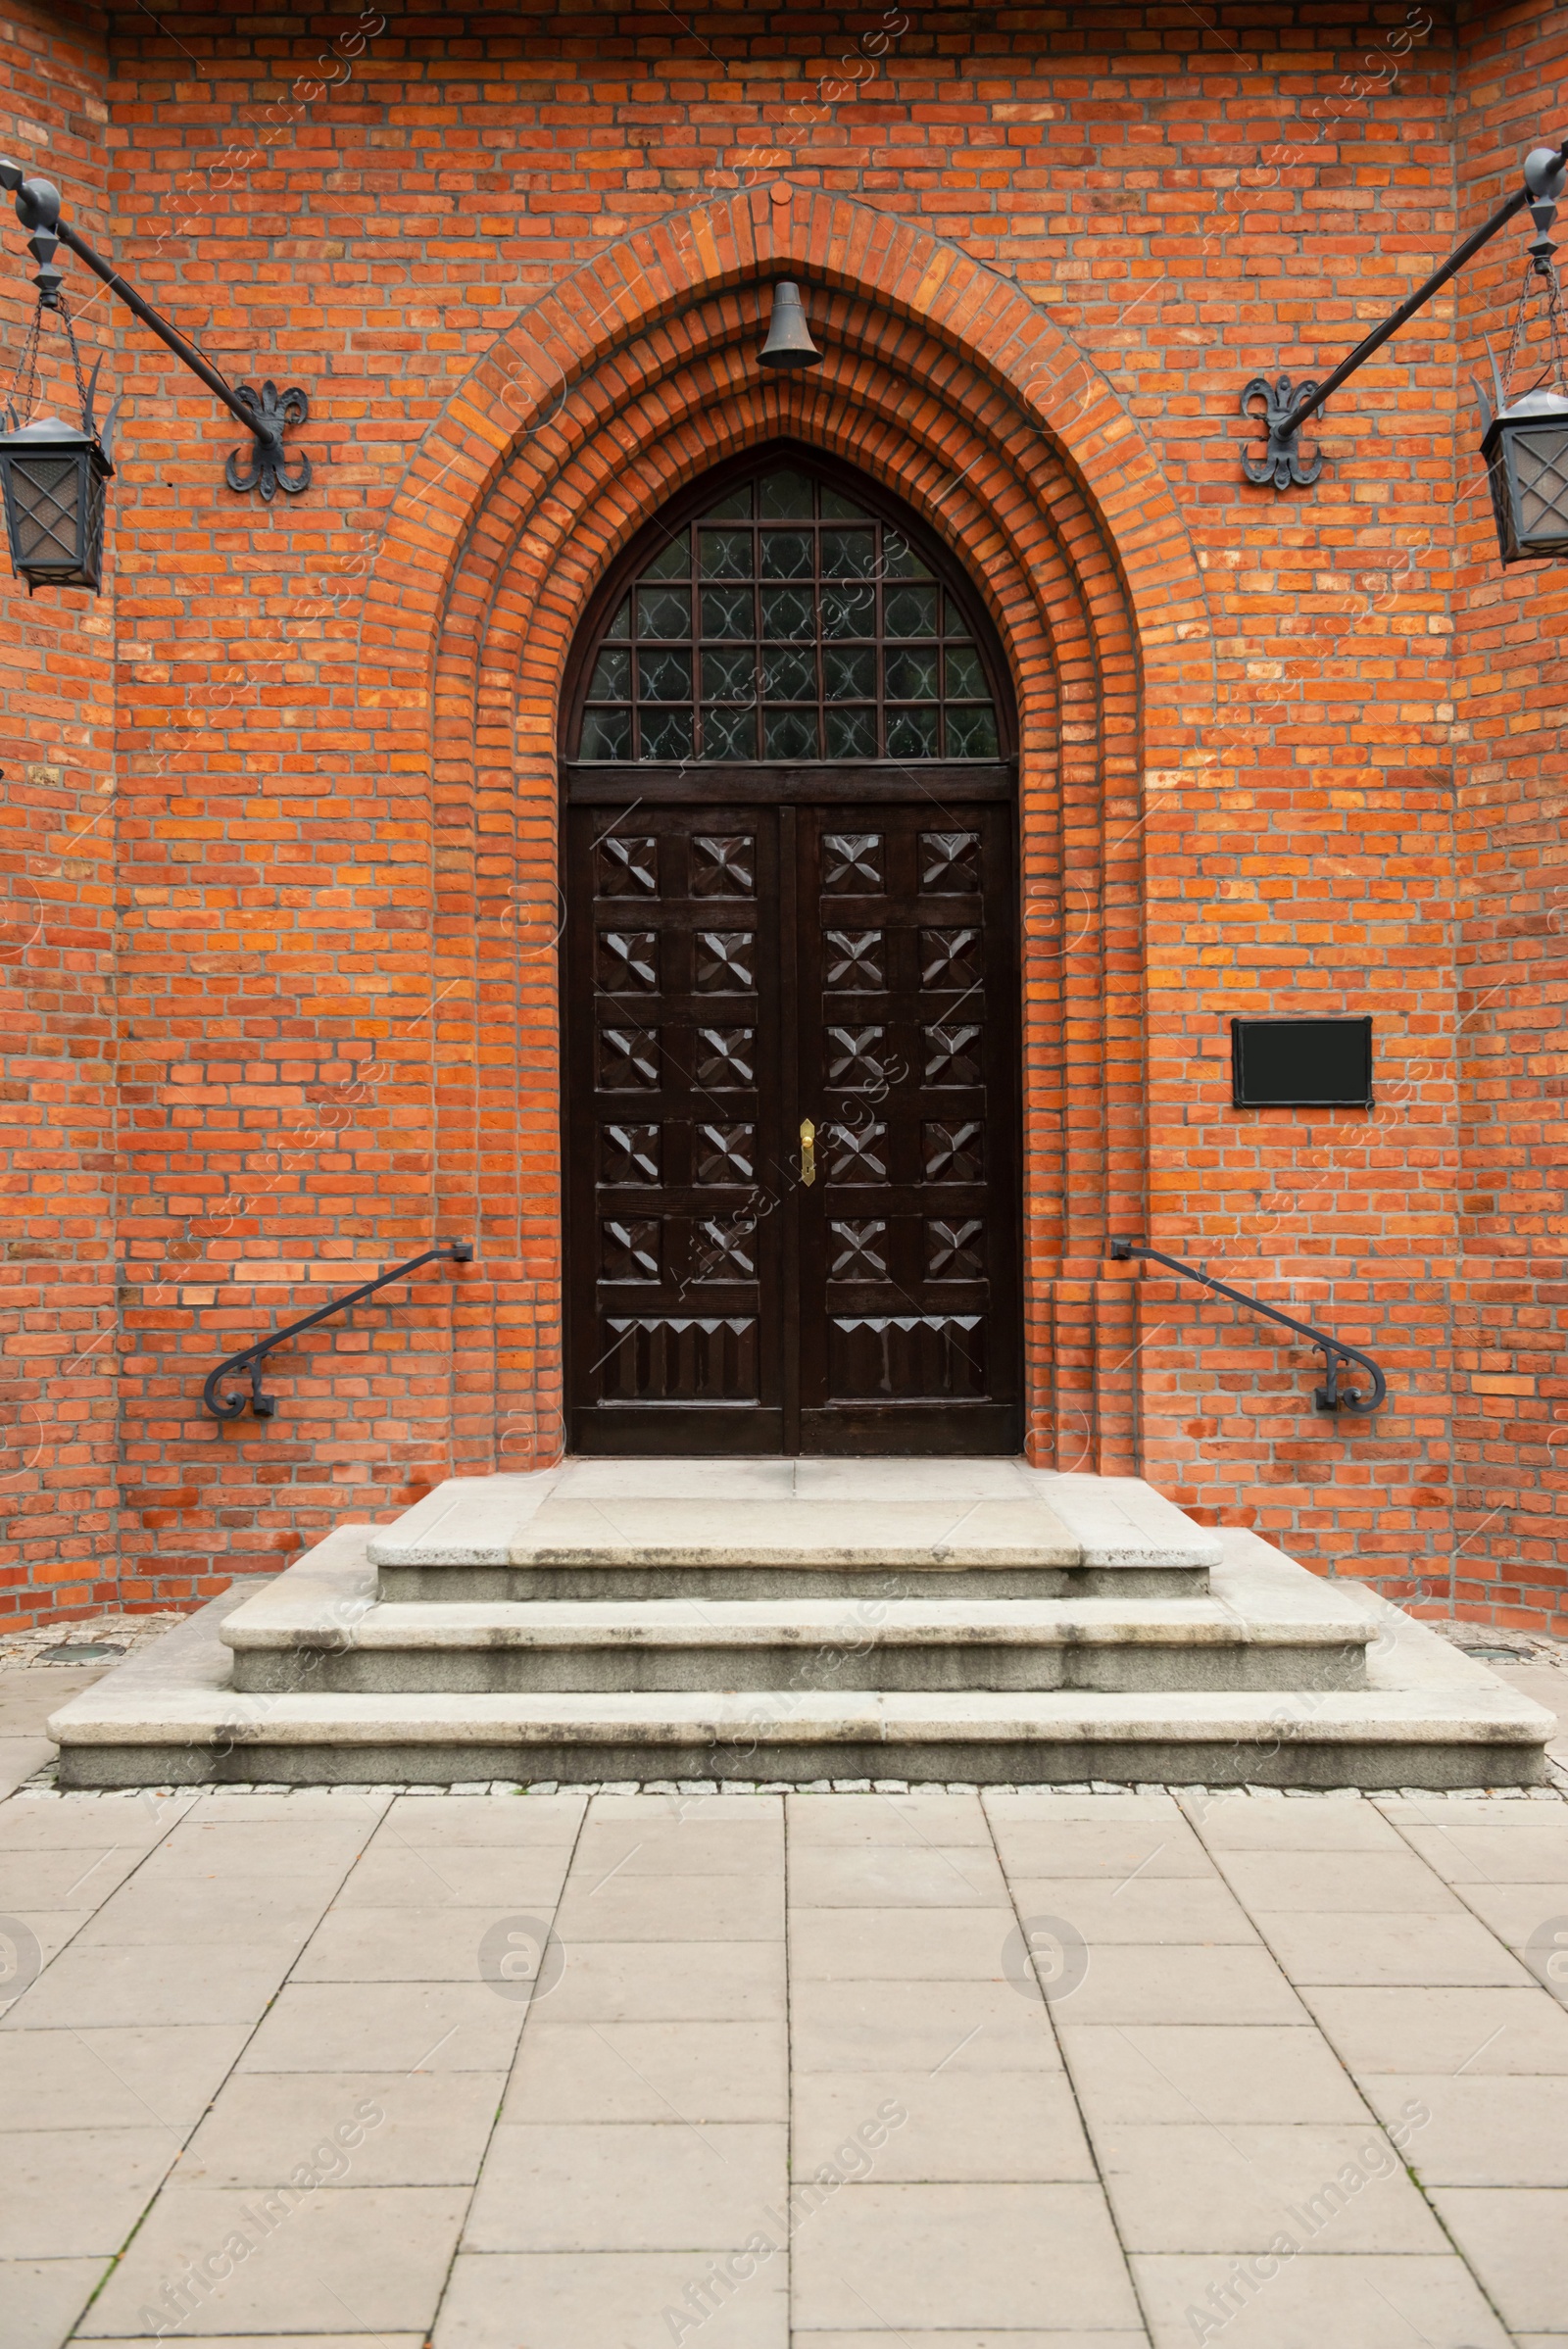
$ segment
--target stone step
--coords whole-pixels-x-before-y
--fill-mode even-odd
[[[233,1687],[246,1692],[451,1693],[833,1689],[848,1684],[866,1691],[1242,1689],[1314,1690],[1364,1687],[1368,1619],[1330,1586],[1265,1549],[1213,1567],[1207,1595],[1182,1599],[852,1599],[596,1601],[378,1602],[368,1551],[372,1528],[343,1528],[226,1618],[221,1639],[234,1653]]]
[[[883,1598],[1045,1599],[1104,1596],[1166,1597],[1200,1594],[1219,1550],[1212,1533],[1195,1525],[1142,1480],[1044,1474],[1015,1461],[585,1461],[528,1475],[448,1480],[370,1543],[382,1598],[389,1602],[655,1601],[702,1595],[703,1601],[859,1597],[874,1579],[897,1577],[877,1593]]]
[[[816,1690],[442,1693],[244,1692],[227,1686],[232,1657],[220,1633],[249,1590],[229,1593],[115,1670],[53,1716],[63,1784],[80,1786],[228,1783],[587,1782],[687,1779],[804,1784],[834,1778],[1006,1784],[1068,1784],[1099,1780],[1175,1784],[1445,1787],[1539,1784],[1553,1718],[1429,1631],[1352,1585],[1333,1591],[1367,1622],[1366,1688],[1298,1692],[1168,1690],[1093,1692]],[[1288,1561],[1248,1533],[1225,1534],[1221,1562]]]

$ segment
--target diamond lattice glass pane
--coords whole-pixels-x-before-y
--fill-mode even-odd
[[[705,578],[750,579],[753,574],[753,533],[749,528],[723,530],[704,529],[700,539],[701,569]]]
[[[764,476],[760,485],[760,513],[765,518],[809,519],[813,514],[812,483],[807,476],[793,470],[782,470]]]
[[[889,709],[887,715],[887,755],[891,758],[932,758],[938,754],[938,712],[934,708]]]
[[[664,762],[690,758],[693,750],[693,715],[690,708],[677,710],[646,710],[641,714],[642,756],[644,759]]]
[[[633,755],[631,714],[629,710],[607,710],[589,709],[585,713],[578,756],[584,760],[630,760]]]
[[[769,639],[795,639],[812,636],[814,632],[814,599],[810,587],[784,587],[761,590],[762,636]]]
[[[870,586],[824,587],[821,591],[822,634],[828,639],[868,638],[875,636],[875,592]]]
[[[668,640],[689,638],[691,631],[691,610],[689,594],[676,588],[639,589],[638,600],[638,637],[644,640]]]
[[[22,560],[52,559],[74,562],[78,548],[79,466],[75,457],[12,460],[12,480],[19,555]]]
[[[821,534],[821,572],[823,577],[870,577],[875,575],[875,537],[870,530],[824,530]]]
[[[770,647],[764,651],[762,665],[764,698],[769,701],[814,701],[816,694],[815,659],[812,650],[805,648],[777,649]]]
[[[629,595],[619,605],[606,632],[607,638],[617,639],[624,639],[630,636],[630,622],[631,601]]]
[[[946,712],[947,756],[956,759],[996,759],[999,755],[999,739],[995,714],[990,705],[967,707],[950,707]]]
[[[755,635],[754,595],[750,588],[703,588],[701,595],[701,624],[703,637],[710,639],[747,639]]]
[[[938,697],[938,655],[935,646],[917,651],[889,651],[886,656],[886,694],[891,699],[935,701]]]
[[[890,638],[931,637],[936,634],[936,590],[931,587],[900,587],[885,591],[885,631]]]
[[[624,650],[606,647],[596,660],[587,697],[592,701],[609,701],[629,700],[631,695],[631,669],[629,653]]]
[[[771,529],[759,533],[760,574],[766,578],[809,578],[812,574],[812,535],[802,531]]]
[[[976,700],[989,699],[989,688],[977,648],[972,645],[949,645],[946,656],[946,691],[951,698],[961,700]]]
[[[843,520],[865,522],[871,518],[864,511],[840,491],[822,486],[820,498],[820,514],[823,520]]]
[[[754,510],[753,484],[749,483],[728,493],[708,510],[705,519],[738,518],[750,516]]]
[[[950,594],[944,594],[944,632],[951,638],[967,638],[971,633],[969,625],[955,598]]]
[[[702,718],[703,758],[707,759],[737,759],[750,761],[756,759],[756,717],[753,709],[715,708],[704,707]]]
[[[757,682],[755,655],[749,646],[743,649],[727,650],[705,650],[702,659],[703,693],[709,701],[750,702],[755,698]]]
[[[690,653],[662,650],[654,654],[640,653],[638,660],[639,687],[643,700],[659,702],[685,702],[692,698],[692,664]]]
[[[668,542],[645,566],[639,577],[643,580],[664,580],[683,579],[690,574],[690,532],[682,531]]]
[[[830,707],[825,713],[826,756],[830,759],[854,759],[877,758],[877,720],[875,709]]]
[[[822,660],[824,696],[831,701],[874,699],[876,692],[875,652],[869,647],[849,649],[831,648],[824,649]]]
[[[928,580],[931,576],[928,566],[917,558],[902,533],[890,527],[883,533],[884,573],[891,578]]]
[[[817,719],[814,711],[782,710],[765,712],[763,754],[765,759],[815,759],[819,755],[817,747]]]

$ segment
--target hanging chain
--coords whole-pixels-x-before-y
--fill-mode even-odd
[[[18,359],[6,395],[6,407],[19,425],[24,426],[30,421],[40,391],[41,329],[46,306],[41,300],[36,307],[23,350]],[[63,293],[58,293],[55,305],[62,319],[69,345],[83,430],[87,427],[88,394],[73,322]]]

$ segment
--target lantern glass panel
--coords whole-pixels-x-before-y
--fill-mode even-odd
[[[1568,422],[1516,426],[1508,435],[1515,488],[1516,534],[1521,545],[1543,554],[1568,550]]]

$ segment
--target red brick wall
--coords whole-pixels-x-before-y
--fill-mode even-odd
[[[601,565],[656,500],[710,457],[787,423],[877,470],[964,548],[1009,647],[1024,718],[1032,1375],[1038,1457],[1146,1472],[1199,1510],[1281,1534],[1312,1560],[1446,1606],[1464,1538],[1482,1461],[1540,1505],[1540,1462],[1462,1354],[1494,1271],[1459,1219],[1479,1189],[1522,1243],[1540,1203],[1539,1113],[1482,1100],[1455,940],[1544,809],[1550,769],[1538,737],[1506,754],[1507,846],[1472,748],[1476,667],[1495,669],[1498,577],[1454,492],[1474,471],[1449,295],[1333,403],[1317,489],[1282,497],[1240,481],[1239,389],[1253,372],[1322,370],[1446,252],[1536,132],[1547,12],[1494,12],[1455,38],[1442,9],[1297,4],[1256,8],[705,12],[696,18],[398,13],[362,42],[355,21],[122,12],[111,34],[110,233],[128,269],[235,374],[305,386],[316,484],[269,509],[220,487],[232,423],[139,327],[119,331],[132,411],[115,502],[119,699],[122,1587],[133,1603],[195,1597],[349,1515],[388,1515],[449,1467],[524,1466],[559,1440],[552,726],[565,645]],[[1225,1052],[1232,1013],[1374,1010],[1380,1101],[1373,1115],[1231,1111]],[[1138,1229],[1370,1346],[1391,1369],[1392,1404],[1367,1426],[1313,1414],[1314,1362],[1250,1318],[1105,1265],[1103,1234]],[[479,1240],[480,1259],[277,1358],[278,1417],[219,1427],[199,1411],[200,1379],[220,1351],[452,1232]],[[759,283],[786,264],[807,282],[830,363],[808,386],[761,390],[754,364]],[[1508,619],[1521,702],[1551,713],[1544,644]],[[1487,93],[1509,42],[1523,60],[1516,101]],[[51,598],[48,624],[79,661],[81,621]],[[1550,1369],[1509,1359],[1548,1413]],[[84,162],[58,169],[85,220]]]
[[[0,596],[0,1143],[5,1208],[0,1244],[0,1626],[40,1612],[78,1613],[115,1592],[116,1415],[114,1194],[114,592],[43,590],[31,601],[5,564]],[[68,182],[84,233],[103,233],[107,63],[103,39],[83,10],[22,6],[0,21],[0,149],[35,171]],[[8,382],[33,311],[32,263],[7,198],[0,298]],[[57,325],[45,333],[42,406],[74,420],[76,393]],[[80,345],[87,367],[111,342],[106,303],[78,285]]]
[[[1469,396],[1472,375],[1490,383],[1487,339],[1502,363],[1509,347],[1527,234],[1506,230],[1463,280],[1457,476],[1456,825],[1462,886],[1456,931],[1462,1095],[1462,1266],[1455,1312],[1456,1562],[1458,1594],[1466,1610],[1513,1623],[1548,1617],[1564,1631],[1564,1565],[1568,1558],[1567,1286],[1564,1282],[1568,982],[1568,854],[1564,850],[1568,581],[1560,567],[1536,562],[1500,569]],[[1513,191],[1520,151],[1568,132],[1568,22],[1559,8],[1532,4],[1477,13],[1463,27],[1458,87],[1462,226],[1474,226]],[[1523,365],[1516,388],[1528,389],[1536,368]]]

